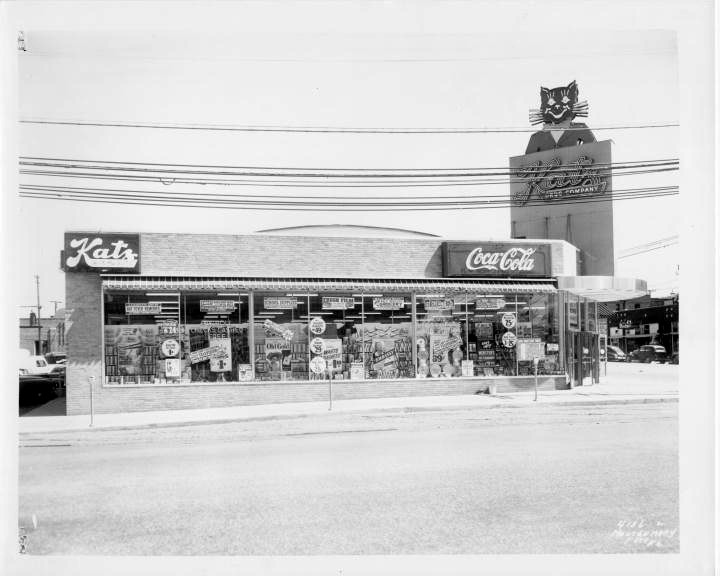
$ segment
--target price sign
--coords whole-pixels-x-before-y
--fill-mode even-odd
[[[502,341],[503,345],[507,348],[513,348],[516,344],[517,339],[514,333],[510,332],[506,332],[502,337]]]
[[[178,341],[174,339],[168,339],[162,342],[161,348],[163,355],[169,358],[175,357],[179,354],[180,350],[180,345]]]
[[[317,337],[311,340],[310,344],[310,348],[312,353],[318,355],[324,352],[326,347],[324,339]]]
[[[310,321],[309,325],[310,331],[314,334],[319,335],[324,333],[326,329],[326,324],[322,317],[313,317]]]
[[[502,320],[501,320],[503,325],[507,330],[514,327],[516,323],[516,317],[514,313],[510,312],[503,313]]]
[[[326,369],[326,363],[325,359],[321,356],[315,356],[310,362],[310,367],[311,371],[315,374],[322,374]]]

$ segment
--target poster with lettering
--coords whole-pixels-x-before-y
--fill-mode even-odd
[[[342,368],[342,341],[339,339],[324,339],[325,345],[322,355],[326,361],[328,369],[338,370]]]
[[[158,332],[157,325],[113,325],[104,327],[106,367],[106,375],[111,376],[126,376],[137,377],[136,381],[145,381],[156,375],[156,362],[158,354],[157,338]]]
[[[212,326],[208,328],[209,332],[209,347],[220,351],[213,354],[210,358],[210,372],[228,372],[232,370],[231,356],[232,350],[231,342],[227,326]]]

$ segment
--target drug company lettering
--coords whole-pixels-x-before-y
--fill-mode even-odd
[[[482,247],[477,247],[468,254],[465,264],[468,270],[519,271],[532,271],[535,266],[535,259],[531,256],[536,252],[536,248],[511,248],[503,252],[484,252]]]
[[[593,160],[586,156],[580,156],[572,164],[563,166],[561,158],[554,158],[547,162],[538,161],[532,164],[516,169],[515,176],[526,182],[525,186],[513,192],[513,202],[517,205],[524,205],[533,198],[549,201],[579,196],[599,195],[605,192],[607,185],[607,180],[599,175],[599,169],[592,166]]]

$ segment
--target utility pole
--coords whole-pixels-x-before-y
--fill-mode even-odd
[[[38,314],[37,312],[38,332],[38,349],[37,351],[38,355],[42,355],[42,346],[41,323],[41,310],[39,288],[39,275],[35,275],[36,283],[37,306]]]
[[[56,306],[60,303],[62,303],[62,301],[51,300],[50,303],[51,301],[54,305],[54,312],[53,316],[55,316],[56,315],[58,306]]]

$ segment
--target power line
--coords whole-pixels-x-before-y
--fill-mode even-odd
[[[202,131],[259,132],[312,133],[356,134],[472,134],[495,133],[533,133],[539,131],[535,128],[512,127],[435,128],[343,127],[315,126],[261,126],[239,125],[205,124],[183,124],[121,121],[57,120],[25,118],[18,121],[22,124],[51,125],[96,127],[131,128]],[[592,130],[618,130],[680,127],[678,122],[663,122],[652,124],[626,124],[622,125],[593,127]],[[587,128],[567,127],[565,131],[587,130]]]
[[[294,198],[263,200],[231,197],[222,200],[205,196],[180,198],[140,191],[110,191],[102,189],[81,189],[44,187],[36,186],[30,187],[21,185],[20,196],[50,199],[101,202],[115,202],[121,204],[146,204],[164,206],[175,206],[227,208],[305,210],[332,211],[395,211],[506,208],[512,204],[508,201],[494,200],[467,200],[455,202],[446,201],[418,202],[409,202],[405,199],[401,202],[310,202]],[[636,192],[622,196],[618,194],[616,200],[660,197],[678,194],[677,190],[670,189],[662,192]],[[552,204],[577,204],[609,201],[606,197],[567,201],[556,201]],[[527,205],[543,205],[546,203],[538,202]]]
[[[329,182],[327,177],[321,181],[305,180],[236,179],[222,178],[191,178],[174,176],[122,174],[111,175],[86,172],[32,170],[22,169],[18,172],[25,175],[82,179],[139,182],[158,182],[165,185],[188,184],[230,186],[289,187],[301,188],[305,187],[320,188],[326,187],[341,188],[382,188],[395,187],[406,188],[417,187],[506,185],[515,183],[522,184],[522,180],[487,178],[421,181],[395,180],[390,182],[374,181],[355,181]],[[629,172],[591,172],[594,177],[645,175],[674,171],[679,168],[661,168],[657,169],[641,170]],[[533,182],[556,179],[558,175],[534,177]],[[424,178],[431,178],[435,176],[420,176]]]
[[[623,255],[617,257],[617,261],[618,260],[631,257],[636,256],[660,249],[668,247],[673,245],[678,244],[678,241],[672,241],[665,244],[628,254]]]
[[[146,167],[150,166],[217,169],[240,170],[312,171],[333,172],[376,172],[380,173],[391,172],[429,172],[452,171],[479,172],[491,170],[502,170],[505,175],[510,174],[508,166],[490,167],[478,167],[402,168],[365,168],[305,167],[251,166],[224,165],[210,164],[164,163],[60,158],[51,157],[19,156],[19,165],[44,166],[64,166],[87,169],[83,164],[93,164],[119,166],[133,166]],[[667,165],[679,165],[679,158],[663,158],[661,159],[649,159],[615,162],[599,162],[592,164],[592,167],[633,168],[637,167]],[[577,163],[553,165],[553,169],[577,168]]]
[[[670,241],[676,240],[680,237],[676,234],[668,237],[662,238],[657,240],[642,244],[630,247],[621,251],[621,253],[625,253],[634,251],[637,249],[641,249],[650,247]]]
[[[136,194],[155,195],[172,199],[186,197],[197,197],[203,199],[223,198],[236,199],[266,199],[282,201],[296,200],[301,201],[332,201],[363,200],[367,201],[380,199],[386,201],[395,200],[404,202],[430,200],[438,203],[460,199],[470,202],[497,203],[513,203],[513,196],[508,194],[496,195],[426,196],[389,196],[385,195],[381,197],[363,196],[336,196],[300,195],[296,196],[257,194],[236,194],[203,192],[199,195],[195,192],[172,191],[162,192],[147,190],[114,189],[34,184],[20,184],[20,191],[52,191],[60,193],[69,192],[95,193],[104,194]],[[620,189],[598,196],[596,201],[605,201],[634,195],[659,194],[670,192],[675,193],[680,189],[676,186],[664,186]],[[580,202],[585,197],[580,196],[575,199],[568,199],[564,201],[550,201],[555,204]],[[546,205],[547,201],[536,201],[529,202],[522,205]]]

